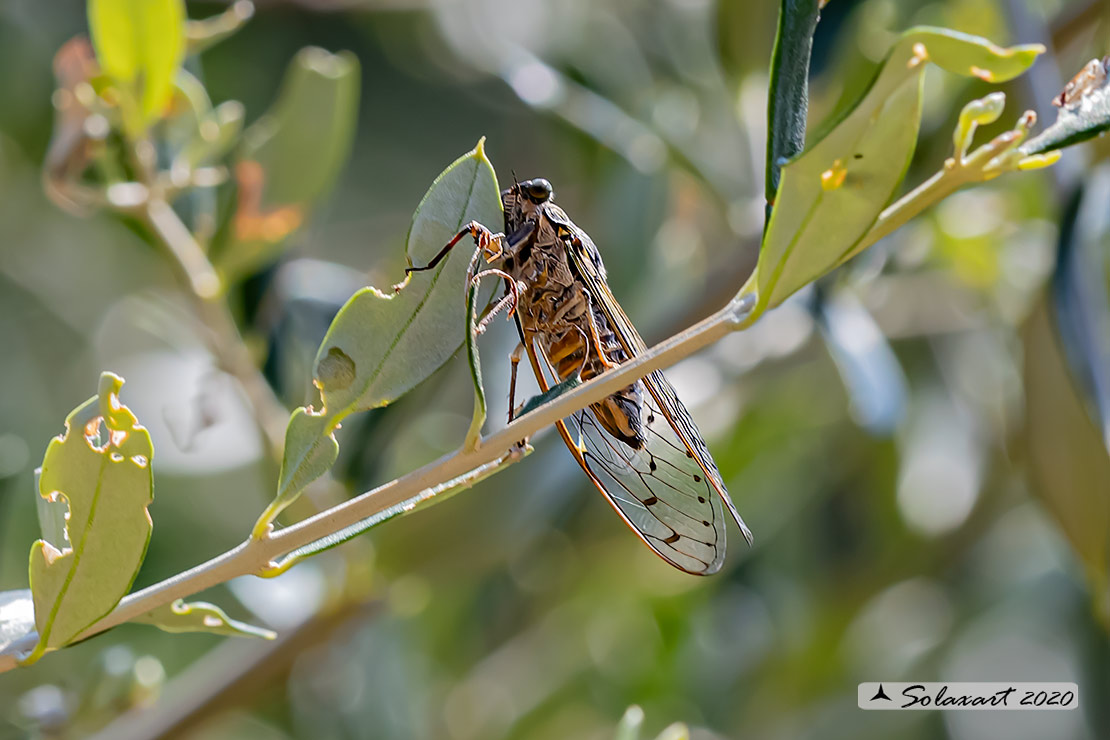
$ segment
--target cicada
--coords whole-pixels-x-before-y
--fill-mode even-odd
[[[690,574],[707,575],[717,572],[723,564],[726,548],[726,509],[750,544],[753,538],[730,497],[720,473],[690,415],[663,374],[656,371],[557,423],[559,433],[583,471],[623,520],[649,548],[673,566]],[[425,267],[410,267],[409,272],[433,268],[464,236],[471,235],[487,263],[501,263],[493,271],[506,279],[506,295],[498,305],[510,305],[522,343],[513,356],[513,383],[523,347],[542,390],[576,377],[586,381],[644,352],[647,346],[609,289],[605,267],[594,241],[556,205],[550,181],[538,178],[515,183],[501,193],[505,231],[496,234],[477,222],[468,223]]]

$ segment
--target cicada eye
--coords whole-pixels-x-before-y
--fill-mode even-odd
[[[552,185],[547,179],[541,178],[536,178],[531,180],[521,183],[520,187],[528,196],[534,202],[541,203],[549,199],[552,195]]]

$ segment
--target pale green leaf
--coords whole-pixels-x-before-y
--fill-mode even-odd
[[[340,421],[332,415],[314,412],[301,406],[292,413],[286,432],[283,457],[277,491],[275,498],[260,517],[254,531],[254,537],[261,538],[268,532],[270,524],[283,509],[295,500],[309,483],[325,474],[334,463],[338,456],[339,448],[333,432]]]
[[[205,602],[193,602],[187,603],[179,599],[131,620],[140,623],[150,624],[170,633],[201,632],[231,636],[257,637],[270,640],[276,638],[276,633],[270,630],[254,626],[231,618],[218,606]]]
[[[323,341],[317,356],[315,377],[328,412],[339,416],[388,404],[430,376],[458,350],[466,339],[466,274],[475,245],[466,238],[432,271],[413,273],[403,287],[388,295],[370,287],[356,293],[338,313]],[[423,266],[468,222],[477,221],[497,232],[502,222],[501,202],[495,173],[480,144],[449,166],[434,182],[416,210],[407,241],[407,253],[412,265]],[[484,306],[495,286],[490,281],[478,298],[478,306]]]
[[[800,288],[831,270],[853,249],[897,191],[915,149],[921,116],[923,75],[927,60],[951,72],[998,82],[1010,79],[1029,67],[1044,47],[1022,46],[1003,49],[986,40],[943,29],[920,27],[905,32],[892,48],[882,68],[862,99],[802,154],[786,164],[756,271],[743,293],[757,292],[758,304],[753,316],[779,304]]]
[[[171,95],[173,80],[183,60],[185,47],[185,13],[183,0],[88,0],[88,16],[92,39],[101,68],[107,75],[123,85],[138,100],[141,125],[145,126],[160,117]],[[130,131],[134,135],[142,132]]]
[[[27,589],[0,592],[0,655],[19,654],[29,648],[35,631],[34,608],[31,591]]]
[[[416,273],[388,295],[370,286],[355,293],[335,317],[319,349],[313,374],[325,408],[313,414],[298,409],[291,419],[276,498],[256,524],[253,535],[263,536],[271,521],[334,462],[338,447],[331,435],[339,423],[351,414],[388,404],[427,378],[447,361],[464,342],[466,327],[466,278],[473,245],[464,241],[431,271]],[[412,264],[424,265],[470,220],[499,225],[502,215],[496,176],[480,141],[477,147],[451,164],[434,182],[416,210],[407,241],[407,253]],[[479,296],[479,306],[488,302],[492,284]]]
[[[487,401],[484,389],[479,352],[477,344],[478,298],[480,290],[480,282],[476,280],[466,287],[466,329],[465,333],[466,352],[475,396],[471,423],[464,440],[464,449],[473,450],[477,448],[481,435],[481,430],[487,417]]]
[[[34,597],[36,626],[41,638],[28,662],[38,659],[46,650],[63,646],[108,613],[129,590],[145,554],[153,526],[146,507],[151,503],[153,486],[151,466],[153,451],[149,434],[127,407],[120,404],[118,394],[124,380],[108,372],[101,375],[100,394],[80,406],[67,417],[65,434],[51,441],[44,458],[38,491],[43,498],[64,500],[68,506],[67,545],[62,549],[40,539],[30,548],[30,584]]]
[[[229,239],[212,256],[218,268],[233,279],[276,257],[288,236],[304,223],[311,208],[331,191],[349,156],[357,125],[360,85],[358,59],[350,52],[335,54],[311,46],[298,52],[287,70],[279,96],[269,111],[245,131],[236,172],[239,190],[238,203]]]

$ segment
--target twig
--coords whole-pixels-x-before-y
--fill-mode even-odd
[[[455,452],[397,479],[262,539],[247,541],[216,558],[124,598],[111,613],[84,632],[79,639],[90,637],[163,605],[239,576],[265,573],[276,558],[322,539],[356,523],[412,499],[425,490],[456,479],[477,468],[500,458],[519,441],[622,388],[649,373],[669,366],[706,347],[732,332],[745,328],[753,322],[754,298],[747,296],[732,302],[702,322],[666,340],[624,364],[591,380],[512,422],[500,431],[484,439],[474,451]],[[0,673],[17,666],[14,655],[0,656]]]

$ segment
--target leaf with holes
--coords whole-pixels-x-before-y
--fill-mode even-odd
[[[918,27],[905,32],[891,49],[882,68],[860,101],[801,154],[783,167],[782,177],[755,273],[742,290],[742,294],[756,293],[759,302],[750,319],[777,305],[800,288],[827,273],[848,256],[898,190],[915,149],[922,111],[922,84],[927,60],[950,72],[994,82],[1006,81],[1025,71],[1044,48],[1039,46],[998,47],[985,39],[938,28]]]
[[[299,495],[306,485],[324,473],[334,461],[339,449],[332,435],[344,418],[353,413],[387,405],[429,377],[458,350],[466,338],[466,277],[473,246],[462,241],[434,270],[414,273],[388,295],[370,286],[355,293],[334,318],[315,359],[314,381],[320,391],[324,408],[313,413],[304,408],[293,414],[287,434],[277,496],[256,524],[253,536],[261,538],[274,518]],[[406,253],[411,264],[426,265],[463,226],[473,220],[498,228],[502,221],[501,201],[495,172],[484,151],[484,138],[472,151],[459,158],[436,178],[415,212],[407,240]],[[496,286],[488,280],[477,297],[479,307],[486,306]]]
[[[277,636],[275,632],[232,619],[218,606],[205,602],[188,602],[178,599],[132,620],[141,623],[149,624],[171,633],[200,632],[230,636],[256,637],[271,640]]]
[[[118,397],[124,379],[107,372],[101,375],[99,394],[75,409],[66,419],[66,432],[49,443],[42,468],[38,493],[45,499],[64,500],[68,507],[65,542],[52,543],[39,539],[31,548],[29,569],[39,641],[25,663],[33,662],[47,651],[67,644],[111,610],[129,590],[143,560],[153,527],[147,508],[154,498],[151,462],[153,451],[149,433]]]

